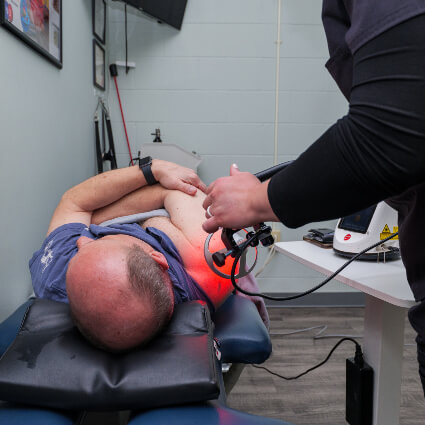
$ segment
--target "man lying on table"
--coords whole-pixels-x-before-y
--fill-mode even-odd
[[[52,217],[46,238],[40,250],[35,253],[29,263],[33,285],[36,296],[69,303],[74,321],[83,335],[98,347],[113,351],[127,350],[149,340],[165,325],[172,315],[174,304],[192,300],[204,300],[212,310],[221,305],[233,289],[230,280],[219,277],[210,270],[204,259],[203,248],[206,235],[201,226],[206,214],[202,206],[205,186],[194,171],[166,161],[153,160],[151,170],[147,177],[152,185],[148,185],[146,177],[138,166],[109,171],[91,178],[65,192]],[[171,217],[153,217],[140,224],[118,224],[107,227],[98,224],[116,217],[154,210],[165,207]],[[210,243],[211,250],[222,249],[222,244],[218,232]]]

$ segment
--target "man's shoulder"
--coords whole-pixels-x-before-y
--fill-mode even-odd
[[[29,263],[31,277],[35,294],[40,297],[62,301],[66,300],[66,293],[65,284],[67,267],[69,262],[77,251],[76,241],[88,226],[81,223],[70,223],[58,227],[51,232],[45,239],[40,249],[34,253]]]
[[[44,240],[39,250],[34,253],[30,261],[30,268],[37,259],[43,259],[43,257],[52,251],[53,247],[58,251],[62,245],[75,245],[77,240],[85,229],[88,227],[81,223],[71,223],[60,226],[51,232]],[[50,255],[47,256],[50,258]]]

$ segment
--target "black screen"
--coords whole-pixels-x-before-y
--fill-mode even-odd
[[[338,227],[344,230],[357,232],[360,233],[366,233],[376,208],[376,204],[366,209],[346,217],[342,218],[340,223]]]
[[[187,2],[187,0],[123,0],[124,2],[141,10],[142,10],[149,15],[178,29],[181,29],[183,19]]]

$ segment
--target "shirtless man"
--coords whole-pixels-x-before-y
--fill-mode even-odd
[[[219,277],[208,268],[203,255],[203,245],[207,235],[201,228],[206,213],[202,207],[205,186],[193,171],[165,161],[153,160],[151,171],[158,184],[148,185],[145,177],[138,166],[110,171],[93,177],[70,189],[64,194],[52,217],[46,238],[40,250],[35,253],[29,263],[35,294],[41,297],[69,303],[74,320],[83,335],[99,347],[112,351],[126,350],[149,340],[165,325],[172,315],[174,304],[195,299],[205,300],[213,310],[224,301],[233,289],[230,281]],[[129,224],[106,226],[97,226],[102,222],[116,217],[165,208],[171,217],[156,217],[149,219],[142,224]],[[223,247],[218,235],[211,242],[211,249],[217,250]]]

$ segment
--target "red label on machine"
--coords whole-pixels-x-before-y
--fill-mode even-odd
[[[347,241],[351,238],[351,234],[346,234],[344,238],[345,241]]]

